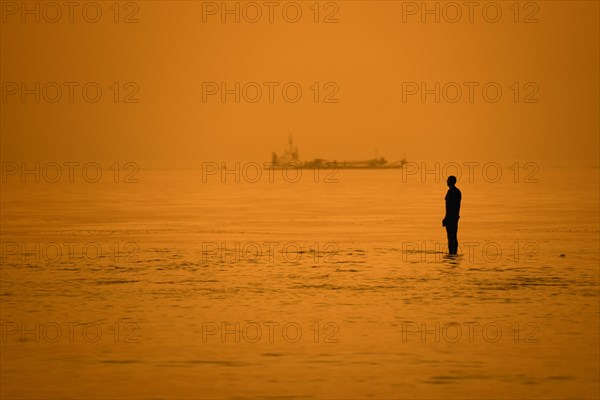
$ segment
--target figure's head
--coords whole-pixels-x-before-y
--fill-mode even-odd
[[[457,181],[457,178],[454,176],[452,175],[447,178],[447,185],[450,187],[454,187]]]

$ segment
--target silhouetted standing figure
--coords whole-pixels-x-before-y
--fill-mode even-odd
[[[462,196],[460,190],[455,185],[457,180],[455,176],[449,176],[447,180],[447,184],[449,188],[445,198],[446,213],[444,218],[442,221],[442,226],[446,228],[448,241],[448,248],[449,254],[457,254],[458,246],[457,235],[461,198]]]

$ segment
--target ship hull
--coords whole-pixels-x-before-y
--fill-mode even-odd
[[[317,165],[313,164],[304,164],[291,163],[287,164],[279,164],[273,165],[269,168],[276,170],[292,169],[311,170],[321,169],[324,170],[379,170],[398,169],[402,169],[403,165],[370,166],[351,166],[340,164],[321,164]]]

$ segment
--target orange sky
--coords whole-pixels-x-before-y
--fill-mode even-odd
[[[21,2],[2,2],[1,53],[2,108],[1,113],[1,161],[135,161],[142,167],[196,166],[207,160],[269,160],[272,149],[279,152],[286,144],[288,132],[292,132],[302,158],[358,159],[372,157],[375,151],[393,161],[405,155],[410,160],[522,160],[599,165],[599,3],[595,1],[536,1],[537,10],[521,1],[517,24],[512,1],[497,2],[503,13],[498,23],[487,22],[482,13],[484,2],[474,9],[473,22],[469,23],[466,6],[458,23],[443,21],[454,10],[439,2],[441,23],[436,23],[432,15],[422,24],[420,10],[414,15],[402,14],[414,3],[397,1],[345,1],[320,3],[319,23],[314,23],[314,1],[297,2],[303,13],[298,23],[287,23],[281,10],[287,5],[290,16],[295,14],[288,2],[276,2],[272,24],[268,20],[268,7],[261,1],[262,21],[235,23],[233,14],[222,24],[220,14],[203,16],[203,7],[221,7],[221,2],[179,1],[120,2],[119,23],[114,22],[113,2],[99,2],[103,13],[97,24],[84,21],[81,1],[70,24],[66,7],[58,23],[45,21],[56,13],[39,2],[41,22],[34,22],[35,15],[22,15]],[[260,100],[254,103],[229,95],[223,104],[219,93],[203,100],[203,82],[225,82],[230,87],[255,82],[264,89]],[[403,82],[425,82],[428,87],[455,82],[464,89],[461,98],[456,104],[429,94],[424,104],[418,94],[403,98]],[[63,88],[61,99],[55,103],[29,95],[21,102],[21,83],[32,89],[36,81],[43,86],[53,81]],[[97,82],[103,91],[98,103],[85,102],[80,89],[88,82]],[[290,81],[302,88],[302,98],[294,104],[283,99],[281,88]],[[502,88],[502,98],[496,103],[485,101],[480,90],[489,81]],[[323,97],[337,86],[336,103],[323,103]],[[123,103],[126,94],[135,88],[137,84],[136,103]],[[71,104],[65,82],[78,82]],[[271,104],[265,82],[278,82]],[[471,104],[465,82],[477,82]],[[536,103],[524,103],[525,96],[537,89]],[[245,1],[238,5],[250,18],[255,14]],[[114,103],[114,82],[119,82],[119,103]],[[338,23],[323,23],[323,19],[332,12]],[[319,84],[319,102],[314,103],[314,82]],[[518,103],[514,101],[514,81],[519,83]],[[130,12],[138,23],[121,22]],[[522,23],[531,12],[538,23]],[[255,96],[252,85],[247,87],[247,98]],[[54,96],[54,86],[49,85],[47,95]],[[34,10],[37,2],[26,2]]]

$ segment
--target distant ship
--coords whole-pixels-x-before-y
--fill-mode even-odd
[[[383,157],[357,161],[345,161],[329,160],[318,158],[308,161],[300,161],[299,156],[298,147],[293,145],[292,137],[290,135],[288,143],[288,147],[280,157],[273,151],[271,163],[274,169],[282,169],[291,166],[302,169],[348,169],[397,169],[402,168],[407,162],[405,158],[401,160],[393,162],[389,162]]]

